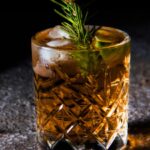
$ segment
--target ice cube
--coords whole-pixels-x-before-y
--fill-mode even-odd
[[[71,44],[71,41],[66,39],[55,39],[57,40],[53,40],[47,43],[48,46],[53,47],[63,47]]]
[[[69,34],[64,31],[61,26],[58,26],[54,27],[51,31],[50,29],[49,35],[48,33],[49,38],[53,39],[64,38],[69,39],[70,38]]]
[[[67,60],[68,59],[68,55],[67,52],[63,51],[61,51],[51,48],[42,48],[42,50],[41,48],[39,52],[40,54],[39,53],[40,61],[42,64],[46,63],[51,64],[56,63],[58,61],[63,60]]]
[[[46,65],[42,64],[39,62],[38,61],[35,67],[33,67],[34,72],[39,75],[43,77],[49,77],[54,78],[55,77],[55,73],[50,69],[48,69],[47,70]]]
[[[40,54],[39,53],[40,58],[40,62],[43,63],[50,63],[51,64],[52,63],[59,58],[59,53],[56,53],[58,52],[54,50],[51,48],[46,49],[48,48],[42,48],[42,50],[41,48],[39,52]]]
[[[55,74],[51,68],[53,66],[57,66],[58,64],[58,63],[62,62],[67,61],[69,57],[68,56],[67,52],[63,51],[61,51],[51,48],[43,48],[39,49],[39,58],[37,62],[36,63],[33,68],[35,73],[36,73],[44,77],[51,77],[51,78],[55,77]]]

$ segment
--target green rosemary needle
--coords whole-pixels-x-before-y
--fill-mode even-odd
[[[67,21],[62,22],[63,31],[64,29],[69,35],[71,40],[76,43],[79,47],[85,49],[83,48],[88,48],[90,44],[90,40],[93,32],[93,30],[89,30],[85,28],[85,24],[87,17],[88,13],[84,14],[86,15],[84,17],[81,9],[78,4],[77,4],[72,0],[60,0],[60,2],[59,2],[56,0],[50,0],[54,3],[60,6],[62,10],[62,12],[59,11],[55,9],[54,11],[59,15],[65,19]]]

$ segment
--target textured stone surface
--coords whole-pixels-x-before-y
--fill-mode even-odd
[[[32,71],[31,66],[29,61],[21,64],[13,68],[6,70],[0,74],[0,150],[36,150],[35,125],[35,121],[34,104],[32,96],[33,91],[32,90]],[[132,57],[131,78],[130,91],[129,114],[129,127],[130,131],[136,127],[140,124],[140,128],[146,128],[150,122],[150,64],[150,41],[150,28],[146,25],[140,28],[140,32],[139,34],[135,28],[131,29],[133,37],[132,38]]]

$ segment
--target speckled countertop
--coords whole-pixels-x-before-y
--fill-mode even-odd
[[[30,61],[25,61],[15,66],[17,67],[10,68],[1,73],[0,74],[0,150],[36,150],[35,125],[35,118],[34,105],[32,95],[33,95],[32,84],[32,70]],[[133,134],[138,134],[143,135],[145,132],[150,134],[150,82],[150,29],[147,25],[140,27],[140,34],[137,29],[131,28],[132,34],[132,57],[131,78],[130,91],[129,114],[129,133]],[[146,144],[150,145],[150,138],[149,138]]]

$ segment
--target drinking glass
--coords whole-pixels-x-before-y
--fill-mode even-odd
[[[42,150],[50,149],[51,150],[81,150],[120,149],[126,145],[127,141],[128,115],[128,98],[129,84],[130,62],[130,38],[128,34],[120,30],[109,27],[102,27],[97,30],[96,36],[92,40],[91,48],[87,50],[76,47],[77,46],[68,42],[67,46],[62,44],[65,43],[66,39],[49,38],[49,34],[54,29],[52,28],[36,33],[32,38],[32,60],[34,75],[35,98],[36,110],[38,148]],[[58,47],[54,45],[58,43]]]

